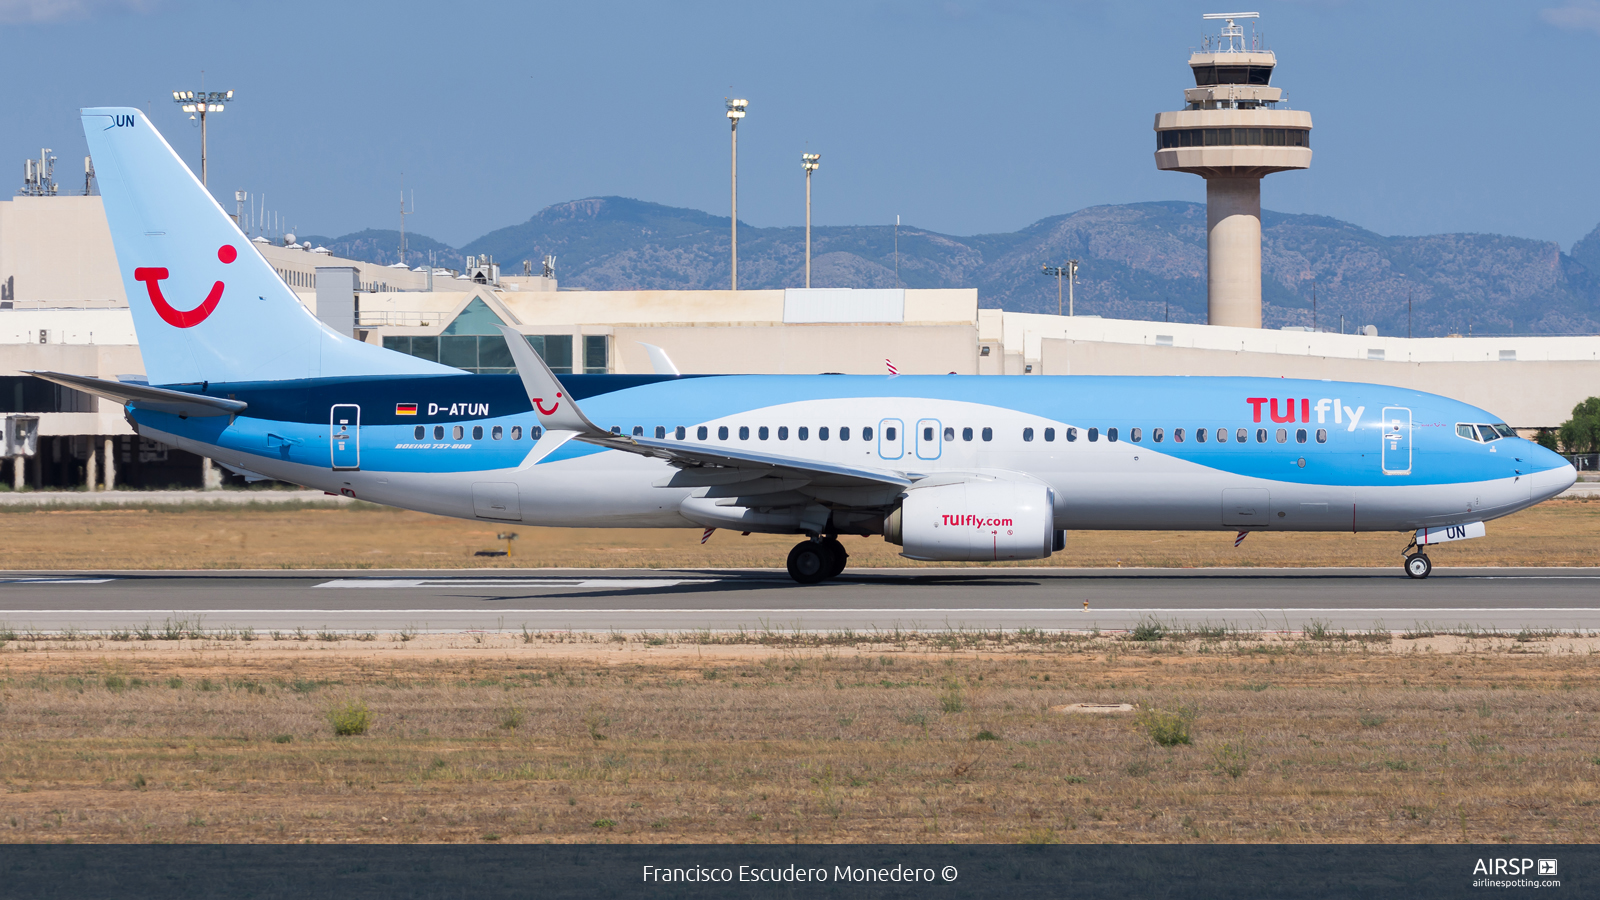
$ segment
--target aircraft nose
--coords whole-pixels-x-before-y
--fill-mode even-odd
[[[1577,473],[1574,466],[1561,457],[1556,456],[1563,464],[1534,473],[1531,477],[1531,493],[1536,500],[1544,500],[1558,495],[1572,486],[1577,480]]]

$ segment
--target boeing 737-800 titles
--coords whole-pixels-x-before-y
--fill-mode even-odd
[[[1484,535],[1484,523],[1553,497],[1575,482],[1575,470],[1562,457],[1516,436],[1496,415],[1445,397],[1382,385],[1237,377],[606,375],[555,376],[520,333],[503,327],[519,375],[475,375],[356,340],[327,328],[304,307],[137,108],[83,109],[82,116],[149,380],[131,384],[41,371],[38,376],[119,402],[139,434],[249,472],[384,504],[469,519],[571,527],[717,528],[804,536],[789,555],[789,573],[804,584],[836,576],[846,564],[838,534],[882,535],[914,560],[1038,560],[1062,549],[1066,529],[1412,532],[1404,569],[1418,579],[1431,571],[1426,545]]]

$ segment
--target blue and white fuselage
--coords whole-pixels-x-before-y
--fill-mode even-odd
[[[836,575],[844,560],[837,534],[882,534],[914,559],[1030,559],[1061,549],[1063,531],[1082,529],[1417,531],[1418,544],[1481,535],[1484,522],[1553,497],[1576,480],[1567,460],[1514,435],[1495,415],[1443,397],[1388,386],[1280,379],[1199,377],[693,376],[554,375],[518,332],[503,328],[518,375],[471,375],[337,335],[308,313],[137,109],[84,109],[83,118],[150,383],[129,385],[49,372],[41,376],[122,402],[139,433],[245,471],[407,509],[489,521],[583,527],[697,527],[808,535],[790,556],[790,571],[803,582]],[[1407,558],[1411,575],[1427,575],[1425,555]]]

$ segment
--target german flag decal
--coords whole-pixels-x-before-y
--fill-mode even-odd
[[[395,415],[400,416],[415,416],[418,412],[418,405],[415,403],[397,403],[395,409]]]

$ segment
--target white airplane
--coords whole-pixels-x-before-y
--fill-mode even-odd
[[[1062,549],[1065,529],[1412,532],[1404,570],[1414,578],[1430,574],[1427,545],[1484,535],[1484,523],[1558,495],[1577,477],[1566,459],[1517,437],[1497,416],[1445,397],[1381,385],[1232,377],[692,376],[554,375],[520,333],[503,328],[518,375],[474,375],[338,335],[311,316],[137,108],[100,108],[81,111],[150,384],[127,384],[53,372],[36,375],[121,402],[138,433],[249,472],[384,504],[461,518],[551,526],[722,529],[803,536],[788,556],[788,572],[801,583],[836,577],[847,562],[838,534],[881,535],[913,560],[1038,560]]]

